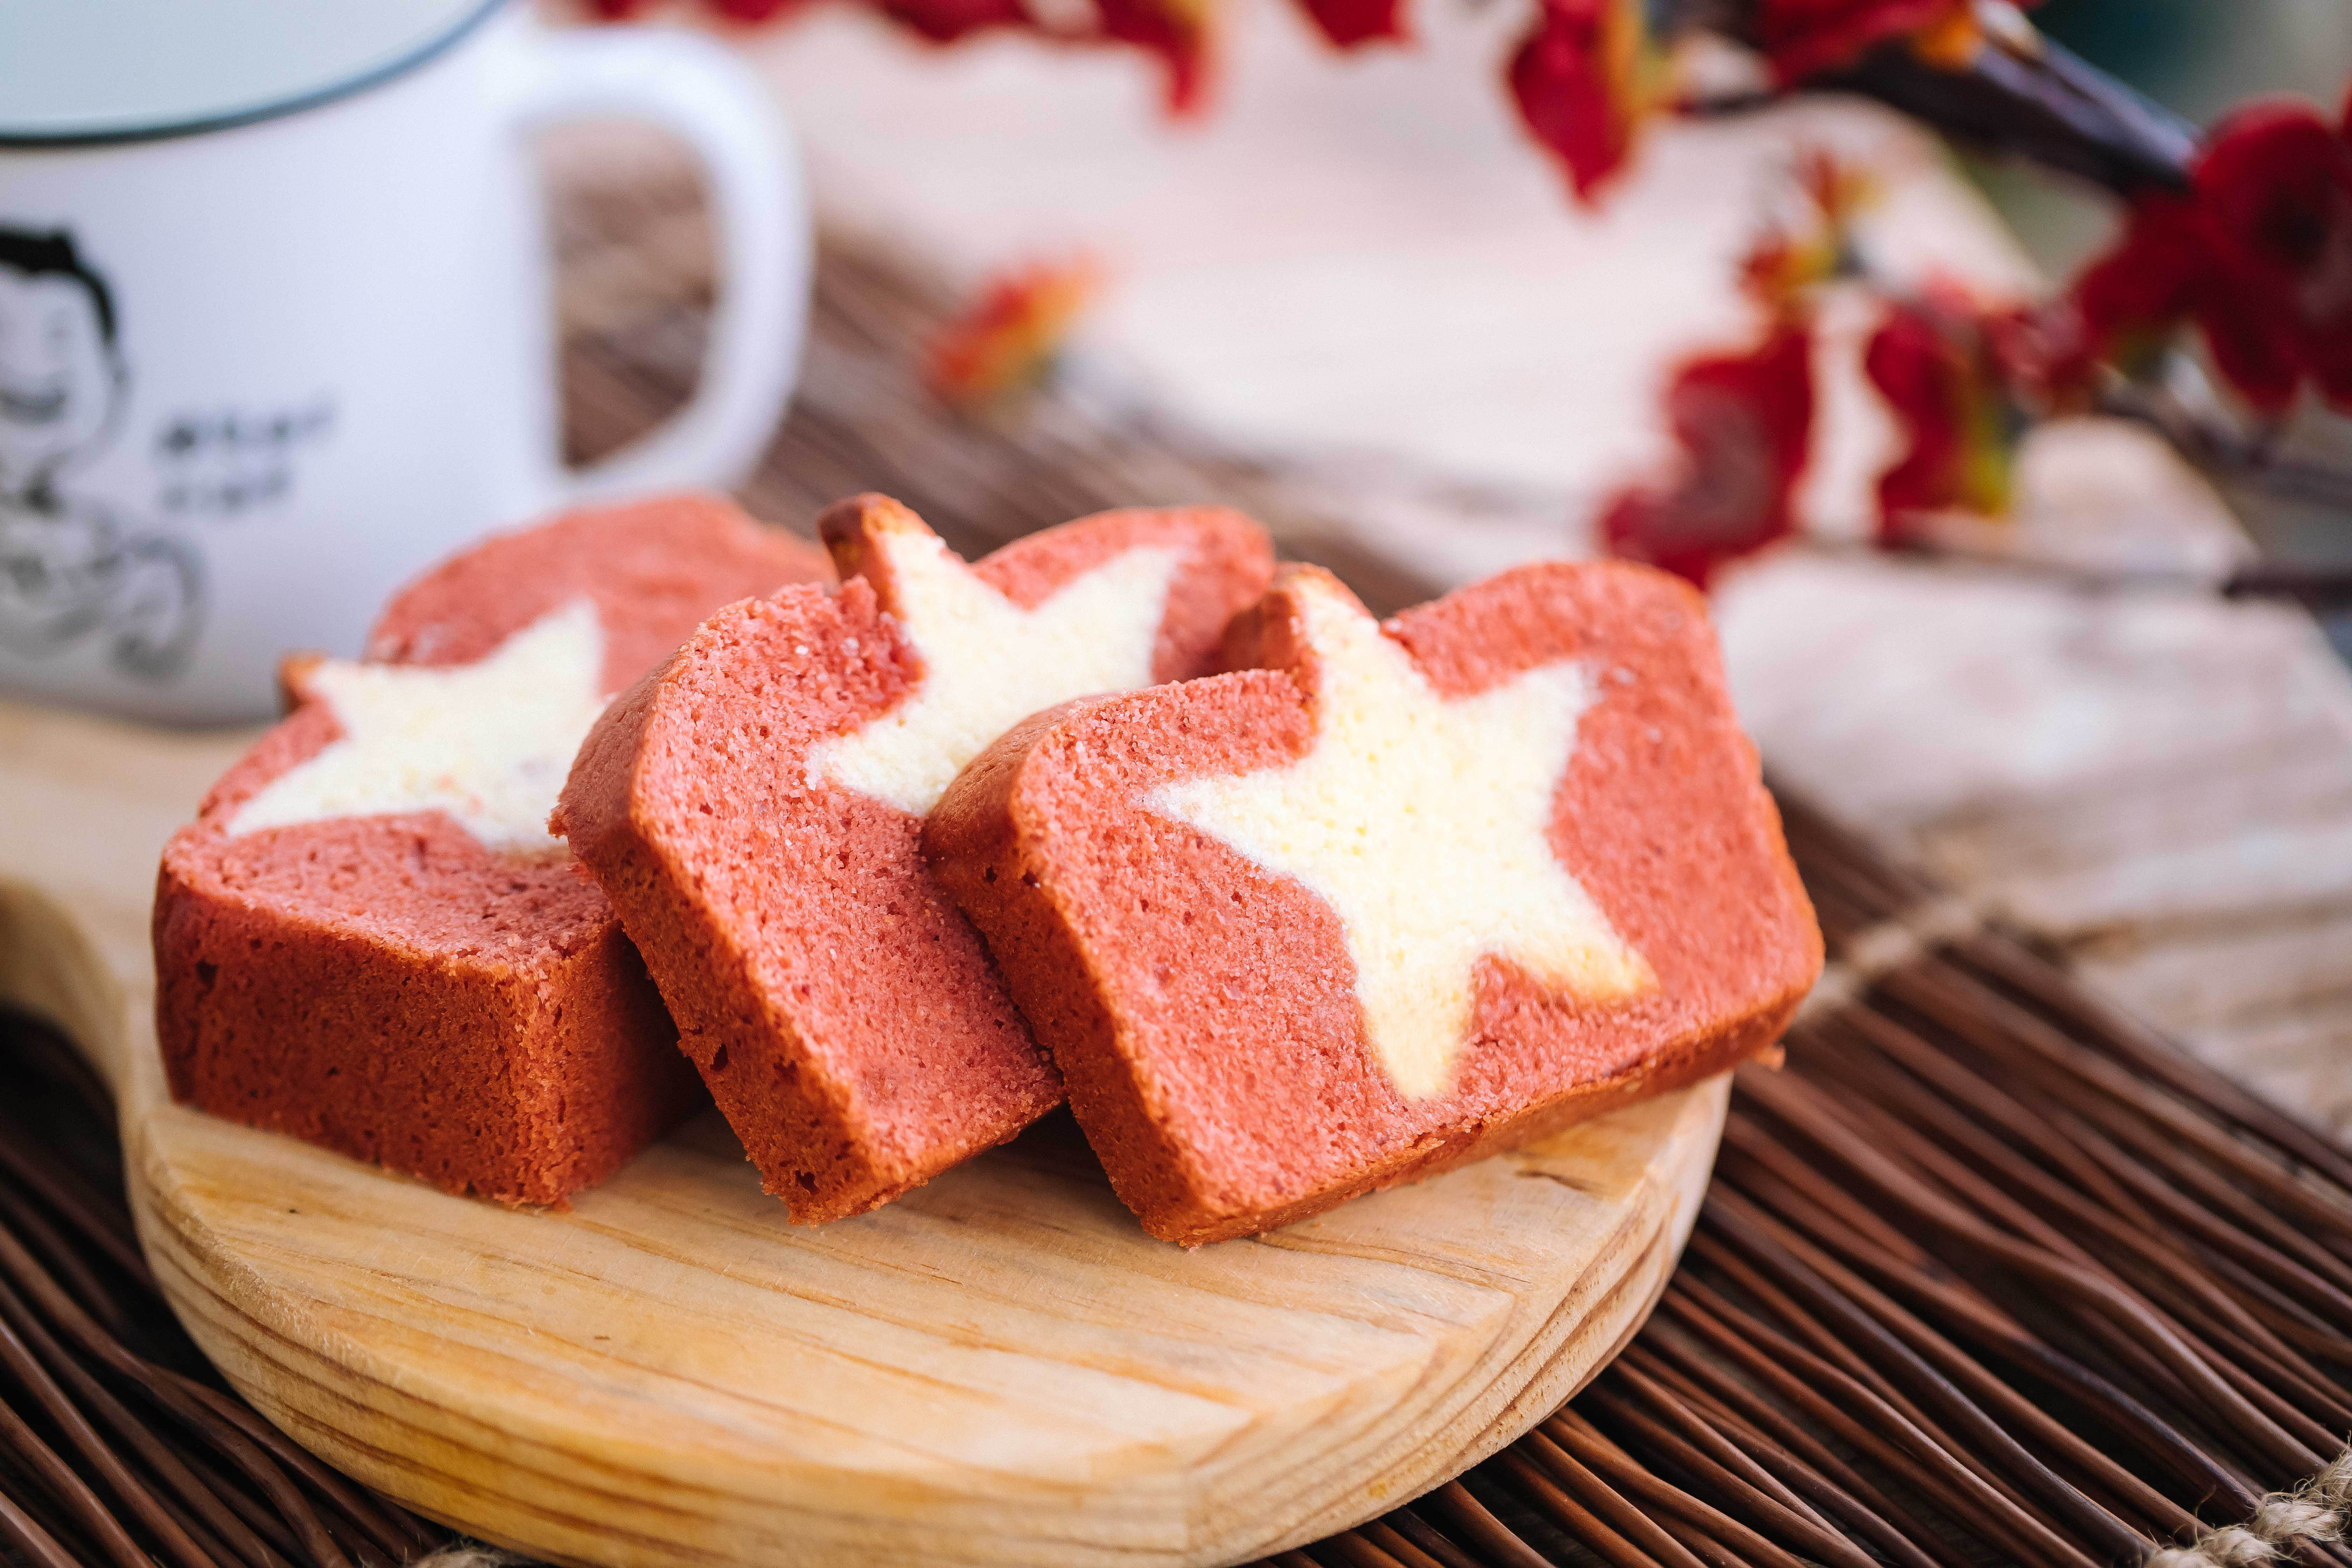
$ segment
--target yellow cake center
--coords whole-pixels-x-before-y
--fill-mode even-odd
[[[594,603],[583,598],[540,619],[473,664],[440,667],[324,660],[303,677],[305,691],[330,706],[343,735],[246,801],[226,826],[230,836],[331,819],[440,810],[492,849],[530,854],[562,853],[545,827],[576,751],[607,702],[601,686],[605,642]]]
[[[905,700],[846,735],[822,742],[808,753],[809,784],[835,783],[917,815],[927,814],[962,767],[996,738],[1029,714],[1077,697],[1148,686],[1170,586],[1182,558],[1178,550],[1152,545],[1131,548],[1075,577],[1034,608],[1024,608],[997,592],[927,531],[894,530],[881,535],[898,591],[898,620],[924,663],[922,680]]]
[[[1477,961],[1488,954],[1512,963],[1540,983],[1593,1002],[1620,998],[1654,985],[1652,971],[1559,861],[1549,842],[1555,795],[1575,743],[1578,721],[1597,695],[1586,668],[1571,660],[1547,664],[1472,697],[1447,700],[1433,689],[1402,647],[1328,584],[1305,576],[1295,584],[1318,675],[1312,750],[1282,768],[1171,782],[1143,797],[1148,810],[1203,830],[1269,872],[1299,880],[1334,910],[1343,927],[1370,1047],[1401,1095],[1420,1100],[1445,1093],[1471,1026]]]

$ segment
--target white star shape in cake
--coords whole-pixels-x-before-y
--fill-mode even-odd
[[[1572,752],[1580,717],[1597,697],[1587,670],[1571,660],[1539,666],[1477,695],[1450,700],[1433,689],[1405,650],[1327,576],[1305,572],[1290,579],[1318,670],[1313,749],[1280,768],[1179,780],[1149,792],[1141,803],[1157,815],[1200,828],[1270,872],[1297,879],[1332,908],[1343,927],[1369,1045],[1400,1094],[1417,1100],[1445,1093],[1471,1028],[1477,961],[1489,955],[1508,961],[1542,984],[1595,1002],[1622,998],[1654,985],[1653,972],[1559,861],[1549,839],[1555,793]]]
[[[809,752],[806,773],[810,785],[835,783],[919,816],[927,814],[962,767],[1006,730],[1034,712],[1081,696],[1151,685],[1152,660],[1170,589],[1182,552],[1161,546],[1135,546],[1068,581],[1034,608],[1023,608],[994,589],[927,530],[897,528],[881,534],[897,589],[896,617],[923,661],[923,680],[907,699],[850,733],[821,742]]]
[[[473,664],[436,667],[323,659],[303,677],[304,689],[332,710],[343,735],[248,798],[226,826],[230,836],[323,820],[441,810],[493,850],[539,855],[563,851],[545,826],[578,748],[607,703],[601,685],[605,640],[595,605],[583,598],[540,619]]]

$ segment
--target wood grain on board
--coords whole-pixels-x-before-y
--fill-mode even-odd
[[[1576,1389],[1636,1327],[1670,1271],[1706,1183],[1727,1095],[1722,1079],[1605,1118],[1561,1138],[1258,1238],[1186,1252],[1146,1238],[1062,1115],[876,1214],[819,1228],[791,1227],[716,1115],[691,1123],[562,1212],[512,1212],[170,1104],[153,1046],[146,903],[161,844],[247,737],[191,736],[0,704],[0,820],[45,826],[0,837],[0,1001],[46,1013],[84,1043],[118,1088],[133,1203],[154,1271],[199,1343],[252,1403],[318,1454],[403,1502],[497,1542],[577,1563],[1216,1563],[1308,1541],[1391,1508],[1508,1442]]]

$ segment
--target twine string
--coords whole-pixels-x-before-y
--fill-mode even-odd
[[[2267,1493],[2243,1522],[2210,1531],[2189,1546],[2158,1550],[2147,1558],[2147,1568],[2259,1568],[2305,1542],[2330,1543],[2342,1540],[2352,1503],[2352,1447],[2348,1447],[2324,1468],[2293,1489]]]
[[[1846,939],[1835,959],[1825,964],[1818,982],[1800,1006],[1795,1022],[1806,1023],[1829,1016],[1856,1001],[1882,977],[1940,948],[1972,938],[1988,929],[1987,910],[1981,901],[1958,893],[1931,896],[1891,917],[1869,925]]]

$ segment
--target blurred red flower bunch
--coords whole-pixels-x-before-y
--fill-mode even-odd
[[[1528,132],[1559,160],[1578,197],[1588,200],[1628,161],[1641,126],[1662,104],[1664,77],[1664,57],[1649,36],[1642,0],[1540,0],[1538,17],[1506,68],[1508,89]]]
[[[2192,166],[2188,192],[2152,194],[2137,202],[2122,242],[2084,273],[2074,287],[2087,351],[2127,371],[2138,366],[2185,322],[2199,328],[2217,370],[2257,411],[2282,414],[2307,383],[2332,403],[2352,406],[2352,127],[2328,121],[2307,103],[2263,101],[2239,110],[2215,126]]]
[[[1539,0],[1538,15],[1508,63],[1507,81],[1526,128],[1559,162],[1578,198],[1589,201],[1627,163],[1647,122],[1679,105],[1667,57],[1672,38],[1653,36],[1646,0]],[[1988,19],[2017,16],[2016,6],[1982,0],[1752,0],[1719,9],[1726,33],[1755,48],[1775,82],[1783,89],[1846,68],[1881,45],[1904,43],[1933,64],[1957,68],[1986,42]]]
[[[1877,538],[1889,545],[1916,542],[1923,519],[1951,511],[1999,517],[2010,507],[2014,451],[2034,416],[2049,408],[2053,391],[2030,350],[2039,321],[2030,309],[1987,309],[1957,285],[1937,281],[1915,297],[1890,300],[1863,353],[1863,369],[1904,435],[1905,451],[1880,477],[1875,487]]]
[[[1507,85],[1528,132],[1563,163],[1577,195],[1587,200],[1629,159],[1646,121],[1675,106],[1667,64],[1670,39],[1652,36],[1649,0],[1537,0],[1536,17],[1507,68]],[[1770,74],[1784,88],[1844,68],[1881,44],[1909,39],[1924,57],[1948,62],[1964,58],[1981,37],[1986,15],[2016,11],[2010,0],[1733,0],[1716,7],[1682,6],[1701,27],[1730,36],[1758,50]],[[1090,26],[1046,21],[1023,0],[871,0],[881,12],[930,42],[951,43],[985,29],[1015,27],[1062,42],[1125,44],[1155,55],[1165,69],[1170,108],[1181,114],[1202,107],[1213,72],[1219,0],[1096,0]],[[1320,36],[1341,48],[1407,37],[1402,0],[1297,0]],[[747,26],[780,19],[806,7],[812,0],[699,0],[713,15]],[[618,21],[649,9],[660,0],[584,0],[598,16]]]
[[[1673,374],[1665,394],[1666,416],[1682,458],[1673,483],[1664,489],[1634,488],[1620,494],[1601,514],[1597,535],[1610,553],[1657,566],[1705,588],[1719,567],[1795,532],[1794,495],[1806,466],[1813,419],[1812,337],[1802,323],[1782,320],[1769,328],[1760,344],[1744,353],[1690,360]]]
[[[1814,290],[1837,279],[1870,293],[1879,315],[1862,353],[1862,369],[1901,433],[1902,451],[1876,480],[1874,533],[1882,544],[1921,544],[1937,514],[2004,515],[2018,445],[2035,422],[2058,413],[2134,406],[2133,384],[2150,379],[2186,327],[2199,331],[2220,377],[2262,418],[2283,416],[2307,386],[2333,405],[2352,409],[2352,104],[2335,123],[2306,103],[2268,100],[2239,110],[2214,126],[2189,165],[2184,190],[2145,190],[2133,200],[2121,240],[2063,289],[2037,303],[1991,305],[1947,280],[1901,288],[1874,279],[1853,250],[1847,218],[1858,203],[1824,160],[1814,159],[1801,179],[1821,217],[1811,233],[1773,235],[1746,258],[1746,284],[1768,307],[1767,337],[1757,350],[1695,360],[1677,372],[1664,395],[1665,419],[1683,452],[1683,473],[1666,490],[1632,489],[1603,508],[1597,527],[1608,548],[1706,582],[1726,563],[1797,531],[1793,502],[1811,435]]]
[[[878,11],[929,41],[947,45],[988,29],[1013,28],[1063,43],[1122,45],[1140,48],[1157,58],[1164,69],[1168,107],[1178,114],[1196,111],[1205,104],[1213,63],[1217,20],[1215,0],[1094,0],[1092,25],[1079,27],[1045,21],[1022,0],[872,0]],[[1301,6],[1328,42],[1342,47],[1404,37],[1401,0],[1298,0]],[[812,0],[700,0],[716,16],[742,25],[776,21],[805,8]],[[585,0],[594,13],[607,20],[624,20],[653,8],[657,0]]]
[[[1849,264],[1851,216],[1868,195],[1866,182],[1825,155],[1814,153],[1801,162],[1799,184],[1810,210],[1795,230],[1773,229],[1751,249],[1743,265],[1743,282],[1768,318],[1759,341],[1743,351],[1692,358],[1675,369],[1664,390],[1665,416],[1679,456],[1667,484],[1628,487],[1602,508],[1597,522],[1598,539],[1610,552],[1669,570],[1705,588],[1720,565],[1759,550],[1796,531],[1795,496],[1807,465],[1813,424],[1814,300],[1817,286],[1841,274]]]
[[[1918,542],[1924,520],[1954,510],[1997,516],[2007,509],[2015,447],[2034,417],[2079,402],[2086,362],[2077,350],[2071,302],[2030,307],[1985,305],[1956,283],[1937,280],[1912,293],[1892,292],[1872,279],[1853,237],[1854,220],[1874,194],[1867,174],[1816,151],[1801,159],[1797,173],[1807,216],[1794,226],[1770,230],[1744,258],[1742,283],[1766,311],[1765,333],[1753,349],[1689,360],[1670,377],[1663,402],[1681,458],[1670,486],[1628,488],[1601,510],[1596,532],[1611,553],[1648,562],[1706,586],[1723,566],[1799,531],[1796,503],[1813,436],[1818,319],[1823,289],[1839,283],[1869,294],[1879,315],[1861,353],[1862,368],[1900,431],[1901,452],[1876,479],[1874,536],[1886,545]]]
[[[1745,259],[1744,282],[1765,310],[1750,344],[1692,358],[1669,375],[1662,398],[1681,463],[1665,481],[1627,489],[1602,508],[1598,529],[1610,547],[1704,583],[1725,563],[1790,535],[1813,434],[1821,296],[1832,282],[1872,294],[1877,311],[1860,365],[1900,431],[1901,451],[1875,480],[1874,533],[1885,544],[1921,544],[1939,514],[2005,512],[2018,444],[2038,418],[2098,406],[2171,421],[2150,374],[2186,327],[2197,328],[2221,378],[2263,419],[2284,416],[2305,389],[2352,408],[2352,103],[2335,121],[2305,103],[2261,102],[2237,111],[2205,136],[2041,37],[2024,14],[2039,0],[1528,0],[1534,15],[1506,66],[1506,84],[1526,130],[1559,162],[1577,199],[1591,202],[1631,163],[1646,128],[1669,112],[1719,112],[1805,88],[1864,92],[1965,138],[2094,180],[2131,203],[2123,239],[2065,289],[2032,305],[1983,302],[1952,283],[1874,280],[1854,251],[1850,221],[1865,183],[1818,158],[1800,171],[1812,221],[1767,238]],[[1162,63],[1171,110],[1196,110],[1212,78],[1223,0],[1095,0],[1074,23],[1037,0],[868,0],[920,37],[946,44],[988,29],[1018,28],[1055,41],[1133,46]],[[969,404],[1036,377],[1097,284],[1091,270],[1040,268],[1003,279],[935,344],[928,380],[944,398]],[[1403,0],[1297,0],[1324,38],[1340,47],[1404,38]],[[1703,34],[1750,50],[1756,84],[1699,102],[1677,83],[1685,46]],[[2239,432],[2168,427],[2193,458],[2257,467],[2264,443]],[[698,0],[721,17],[754,24],[794,14],[813,0]],[[607,17],[628,16],[665,0],[582,0]]]

